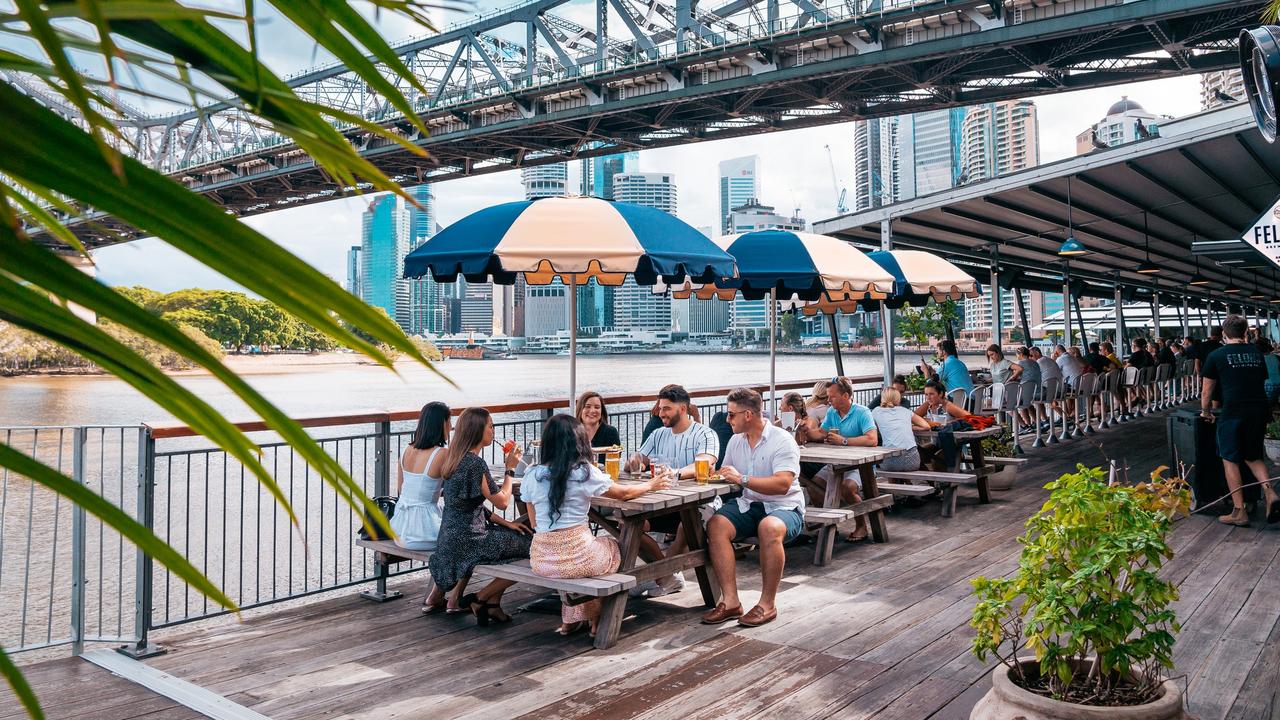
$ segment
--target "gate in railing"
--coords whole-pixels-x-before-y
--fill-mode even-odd
[[[139,520],[186,557],[245,610],[375,580],[371,554],[353,544],[361,521],[289,446],[259,432],[263,462],[288,497],[298,519],[296,528],[257,480],[225,452],[208,446],[185,427],[80,426],[3,428],[5,443],[74,478]],[[0,603],[11,610],[0,617],[0,644],[11,653],[67,645],[77,654],[86,642],[124,642],[140,655],[149,652],[148,631],[219,615],[225,612],[87,513],[25,478],[0,470]],[[395,494],[397,461],[409,439],[417,413],[403,412],[302,421],[370,496]],[[563,402],[494,407],[496,437],[526,445],[539,436],[543,419]],[[610,418],[628,449],[639,448],[652,398],[628,396],[610,399]],[[694,392],[704,422],[723,409],[724,388]],[[867,403],[879,390],[875,378],[862,378],[854,400]],[[811,382],[779,384],[779,391],[811,386]],[[497,463],[496,448],[489,448],[487,459]],[[401,573],[423,569],[418,565],[402,567]]]

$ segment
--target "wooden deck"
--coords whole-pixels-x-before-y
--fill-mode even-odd
[[[1076,463],[1105,464],[1104,455],[1126,459],[1137,474],[1165,462],[1164,418],[1158,415],[1086,439],[1032,451],[1016,487],[979,506],[974,488],[963,489],[957,517],[940,519],[935,505],[889,515],[890,544],[839,545],[830,567],[814,568],[806,545],[790,549],[776,623],[757,629],[698,625],[699,597],[693,586],[673,599],[631,602],[622,640],[608,651],[593,650],[585,636],[564,639],[552,633],[557,617],[519,612],[511,625],[482,631],[468,616],[419,616],[416,580],[400,583],[408,598],[381,606],[361,600],[351,591],[301,607],[257,613],[243,623],[172,631],[155,638],[171,651],[147,663],[274,718],[707,718],[863,718],[915,720],[964,718],[988,686],[989,667],[969,655],[970,577],[1013,571],[1023,522],[1045,498],[1042,483]],[[1177,608],[1183,628],[1176,650],[1177,672],[1188,687],[1191,713],[1203,718],[1280,719],[1280,527],[1230,528],[1204,516],[1179,522],[1172,538],[1177,554],[1164,571],[1182,588]],[[69,658],[25,667],[51,718],[186,718],[194,714],[81,660]],[[743,566],[744,602],[753,599],[758,575],[753,556]],[[11,696],[4,697],[0,718],[20,717]]]

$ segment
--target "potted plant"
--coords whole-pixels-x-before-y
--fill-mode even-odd
[[[1266,427],[1264,443],[1265,451],[1268,458],[1274,463],[1280,463],[1280,419],[1273,419]]]
[[[1012,433],[1006,429],[1001,435],[982,439],[984,461],[1000,468],[987,477],[988,490],[1006,491],[1012,488],[1016,480],[1019,467],[1025,461],[1014,457],[1015,453],[1012,442]]]
[[[1163,467],[1152,473],[1150,481],[1134,485],[1107,482],[1103,469],[1081,467],[1046,486],[1052,494],[1041,510],[1028,521],[1018,570],[1009,577],[973,579],[977,601],[970,624],[977,631],[972,650],[980,661],[993,655],[1001,661],[992,674],[993,688],[974,706],[970,720],[1070,720],[1099,719],[1186,720],[1180,688],[1162,675],[1172,667],[1172,651],[1179,626],[1169,605],[1179,597],[1176,587],[1156,574],[1173,553],[1166,541],[1175,515],[1188,512],[1191,493],[1182,478],[1165,478]]]

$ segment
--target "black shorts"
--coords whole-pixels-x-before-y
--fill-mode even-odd
[[[1240,463],[1264,459],[1264,440],[1266,427],[1270,419],[1269,413],[1264,411],[1235,415],[1220,415],[1216,422],[1216,436],[1219,456],[1223,459],[1235,463]]]

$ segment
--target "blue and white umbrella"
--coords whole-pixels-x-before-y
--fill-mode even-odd
[[[455,282],[459,273],[471,281],[512,285],[520,275],[531,285],[547,285],[558,280],[568,285],[570,346],[570,404],[576,396],[577,298],[576,286],[594,279],[601,285],[621,285],[629,274],[640,285],[690,280],[706,282],[735,275],[734,259],[693,227],[671,215],[657,209],[584,197],[564,197],[505,203],[472,213],[431,237],[405,258],[404,278],[425,277],[429,272],[437,282]]]

